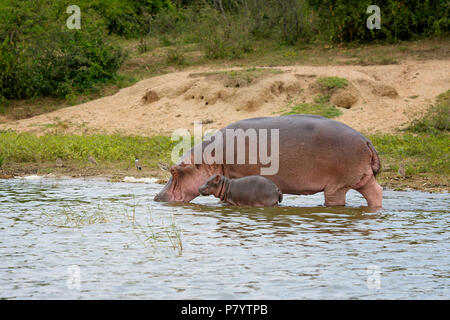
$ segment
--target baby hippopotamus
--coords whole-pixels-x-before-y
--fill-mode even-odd
[[[232,205],[239,206],[267,207],[272,206],[277,206],[282,200],[282,193],[276,184],[270,180],[262,176],[253,175],[240,178],[232,179],[219,175],[212,175],[199,189],[199,193],[203,195],[213,195],[223,201]]]

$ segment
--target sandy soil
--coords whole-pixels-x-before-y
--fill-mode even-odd
[[[329,76],[337,76],[347,79],[350,83],[347,89],[332,93],[332,101],[347,101],[345,94],[350,96],[352,105],[350,109],[342,108],[343,114],[336,119],[364,133],[392,133],[408,124],[412,119],[421,115],[434,101],[436,96],[450,88],[450,60],[429,60],[427,61],[407,61],[397,65],[357,66],[300,66],[278,67],[261,73],[250,82],[238,77],[231,78],[220,70],[197,68],[182,72],[172,73],[144,80],[113,95],[76,106],[64,108],[53,112],[22,120],[10,122],[0,125],[0,130],[9,129],[40,134],[53,131],[81,134],[86,133],[115,133],[139,135],[171,134],[177,127],[192,130],[194,121],[204,121],[204,129],[219,128],[241,119],[262,116],[273,116],[288,110],[288,103],[311,102],[316,95],[320,93],[315,83],[318,77]]]

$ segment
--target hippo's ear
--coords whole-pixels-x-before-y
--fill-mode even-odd
[[[179,173],[180,168],[177,166],[172,166],[170,169],[170,171],[173,177],[177,177]]]
[[[214,178],[214,183],[219,183],[221,178],[221,176],[217,174]]]

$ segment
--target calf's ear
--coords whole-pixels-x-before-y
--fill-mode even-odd
[[[214,179],[214,183],[219,183],[221,178],[221,176],[220,175],[216,175]]]

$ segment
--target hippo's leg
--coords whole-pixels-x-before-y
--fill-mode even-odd
[[[378,184],[373,175],[372,176],[364,186],[356,190],[362,194],[367,201],[369,207],[382,207],[382,187]]]
[[[324,191],[325,201],[325,206],[345,206],[346,200],[346,194],[348,190],[348,188],[340,188],[342,189],[334,190],[329,190],[325,189]]]

